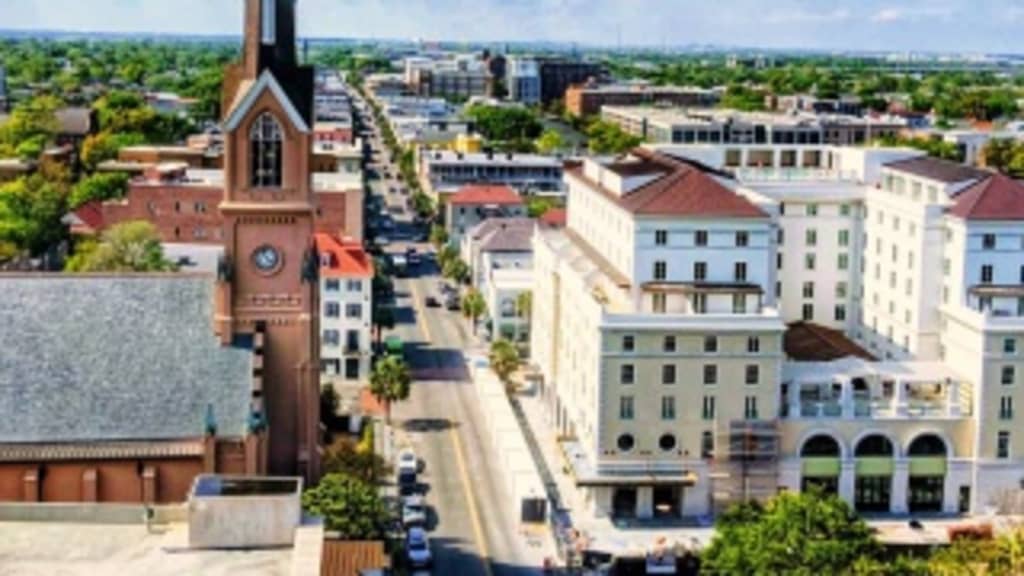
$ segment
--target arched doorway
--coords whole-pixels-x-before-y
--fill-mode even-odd
[[[891,508],[891,495],[893,468],[894,446],[890,439],[880,434],[871,434],[860,440],[855,447],[854,454],[856,461],[855,497],[854,504],[857,512],[882,513],[889,512]]]
[[[832,436],[825,434],[818,434],[806,440],[801,448],[800,454],[802,475],[801,484],[801,491],[808,491],[817,489],[827,494],[838,494],[839,478],[841,467],[841,460],[842,452],[838,442]]]
[[[947,471],[948,450],[945,441],[935,434],[924,434],[914,439],[908,447],[907,454],[909,461],[909,476],[907,493],[908,499],[908,509],[911,513],[930,512],[941,512],[943,508],[945,478]]]

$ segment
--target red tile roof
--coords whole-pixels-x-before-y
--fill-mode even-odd
[[[524,200],[510,187],[503,185],[467,185],[449,199],[449,203],[455,205],[461,204],[482,205],[522,205]]]
[[[642,159],[647,167],[654,167],[653,173],[664,172],[661,176],[621,196],[607,190],[584,176],[582,170],[570,171],[574,176],[586,182],[593,188],[599,190],[626,210],[634,214],[652,216],[684,216],[702,218],[767,218],[768,215],[751,202],[719,182],[716,178],[695,164],[663,154],[638,148],[632,154]]]
[[[390,560],[386,552],[384,543],[379,541],[342,541],[325,538],[322,550],[321,576],[360,576],[364,571],[385,569],[390,567]]]
[[[539,220],[541,224],[551,227],[561,228],[567,226],[567,210],[564,208],[555,208],[549,210],[542,215]]]
[[[955,205],[948,210],[948,214],[967,220],[1024,220],[1024,185],[1002,174],[993,174],[992,176],[968,188],[955,196]]]
[[[89,201],[73,211],[73,215],[81,221],[84,226],[76,226],[75,232],[80,233],[95,233],[104,229],[104,220],[102,208],[102,203],[98,201]]]
[[[321,275],[327,277],[352,278],[372,278],[374,274],[374,266],[371,257],[365,252],[360,244],[348,241],[342,241],[329,234],[317,233],[315,237],[316,248],[321,260]]]

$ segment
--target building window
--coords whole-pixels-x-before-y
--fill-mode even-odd
[[[1001,385],[1013,385],[1015,382],[1015,366],[1003,366],[1001,369]]]
[[[844,322],[847,316],[846,307],[845,305],[840,304],[835,306],[834,315],[835,321],[840,322]]]
[[[705,353],[717,353],[718,349],[718,341],[716,336],[705,336],[704,342],[703,349]]]
[[[362,304],[346,304],[346,318],[353,319],[358,319],[362,317]]]
[[[1002,459],[1008,459],[1010,455],[1010,433],[1007,431],[999,431],[997,439],[997,458]]]
[[[330,318],[336,318],[340,317],[340,304],[336,302],[329,302],[326,304],[325,315]]]
[[[748,385],[757,385],[759,382],[759,365],[747,365],[745,369],[745,383]]]
[[[676,384],[676,366],[672,364],[667,364],[662,366],[662,383],[667,385]]]
[[[1003,342],[1003,353],[1007,355],[1016,355],[1016,338],[1005,338]]]
[[[784,245],[785,236],[784,229],[780,228],[777,232],[777,244],[780,246]]]
[[[631,385],[635,383],[635,369],[634,365],[630,364],[620,366],[620,383],[623,385]]]
[[[707,246],[708,242],[708,232],[704,230],[699,230],[695,232],[695,246]]]
[[[340,342],[340,332],[336,330],[325,330],[323,333],[323,341],[324,345],[331,346],[338,346]]]
[[[747,310],[747,299],[745,294],[733,294],[732,299],[732,310],[734,314],[746,314]]]
[[[347,280],[347,292],[353,292],[357,293],[362,291],[362,280]]]
[[[676,417],[675,398],[671,396],[664,396],[661,401],[661,414],[662,420],[674,420]]]
[[[747,344],[747,352],[751,354],[756,354],[760,353],[760,340],[757,336],[748,337]]]
[[[808,246],[817,246],[817,231],[814,229],[809,229],[805,231],[805,244]]]
[[[1009,396],[1002,396],[1000,403],[1000,411],[999,416],[1001,420],[1009,420],[1013,419],[1013,398]]]
[[[734,266],[734,276],[736,282],[747,282],[747,264],[744,262],[737,262]]]
[[[837,266],[839,270],[844,271],[848,270],[849,266],[849,255],[845,253],[840,253],[837,257]]]
[[[329,279],[325,281],[325,287],[326,291],[331,292],[336,292],[340,290],[340,281],[336,279]]]
[[[668,243],[668,231],[664,230],[657,230],[655,233],[655,244],[658,246],[666,246]]]
[[[667,279],[667,266],[666,262],[662,261],[658,261],[654,263],[654,279],[661,281]]]
[[[811,253],[805,255],[805,270],[815,270],[816,266],[816,258],[815,254]]]
[[[814,305],[809,303],[802,306],[802,319],[809,322],[814,320]]]
[[[693,294],[692,305],[694,313],[699,314],[707,314],[707,294]]]
[[[716,400],[714,396],[704,396],[702,408],[702,419],[707,421],[710,420],[714,420],[716,411]]]
[[[745,231],[737,231],[736,234],[736,247],[747,247],[749,244],[749,233]]]
[[[814,282],[803,282],[802,293],[805,299],[814,299]]]
[[[628,452],[632,450],[635,445],[635,441],[633,436],[629,434],[623,434],[618,437],[617,442],[618,449],[624,452]]]
[[[707,431],[707,430],[702,433],[701,449],[701,457],[705,459],[709,459],[713,457],[714,453],[714,436],[712,431]]]
[[[717,384],[718,377],[717,379],[718,374],[717,365],[710,364],[703,367],[703,381],[705,385],[713,385]]]
[[[667,452],[675,449],[677,442],[675,436],[671,434],[663,434],[659,439],[659,448],[663,451]]]
[[[849,230],[843,229],[838,232],[838,242],[839,246],[845,247],[849,245],[849,239],[850,237]]]
[[[667,298],[666,294],[662,293],[656,293],[652,295],[652,311],[657,314],[662,314],[666,313],[667,307]]]
[[[983,265],[981,269],[981,284],[991,284],[993,281],[994,273],[992,265]]]
[[[694,281],[702,281],[706,280],[707,272],[707,264],[704,262],[694,262]]]
[[[779,252],[777,255],[777,268],[778,270],[782,270],[783,266],[783,253]]]
[[[282,150],[283,142],[281,126],[271,113],[265,112],[259,116],[250,128],[250,168],[251,174],[250,183],[252,187],[261,188],[269,188],[280,187],[282,183]]]
[[[996,238],[995,234],[983,234],[982,244],[984,250],[992,250],[996,248]]]
[[[665,336],[663,340],[663,351],[669,353],[676,352],[677,348],[677,341],[675,336]]]
[[[360,362],[358,358],[348,358],[345,362],[345,378],[349,380],[358,380],[360,377]]]
[[[846,298],[848,293],[848,286],[846,282],[837,282],[835,292],[837,298]]]
[[[845,217],[850,216],[851,212],[851,208],[849,204],[840,204],[839,212],[841,216]]]
[[[818,204],[807,204],[806,207],[806,216],[818,216]]]
[[[759,418],[757,402],[757,397],[749,396],[745,398],[744,418],[748,420],[755,420]]]
[[[631,396],[625,396],[620,398],[620,420],[633,420],[634,416],[634,398]]]
[[[624,335],[622,338],[622,352],[633,352],[635,349],[635,337],[632,335]]]

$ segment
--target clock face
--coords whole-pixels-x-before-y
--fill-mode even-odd
[[[256,249],[253,253],[252,260],[257,269],[264,273],[272,273],[280,267],[281,261],[281,256],[279,251],[273,247],[268,245],[264,245]]]

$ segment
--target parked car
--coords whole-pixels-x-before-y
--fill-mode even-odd
[[[424,498],[418,494],[414,494],[405,498],[403,502],[401,514],[401,519],[403,527],[407,529],[409,528],[425,526],[427,520],[426,505]]]
[[[420,527],[414,527],[408,531],[406,542],[406,549],[407,559],[411,567],[416,568],[429,568],[432,563],[432,556],[428,539],[425,530]]]
[[[427,296],[425,299],[425,306],[429,308],[440,308],[441,304],[439,300],[434,296]]]
[[[446,296],[445,302],[445,306],[448,310],[453,311],[457,311],[461,309],[461,301],[459,295],[455,292],[449,292]]]
[[[412,471],[413,473],[417,473],[419,468],[418,458],[414,451],[410,448],[405,448],[399,452],[397,459],[397,469],[400,471]]]

